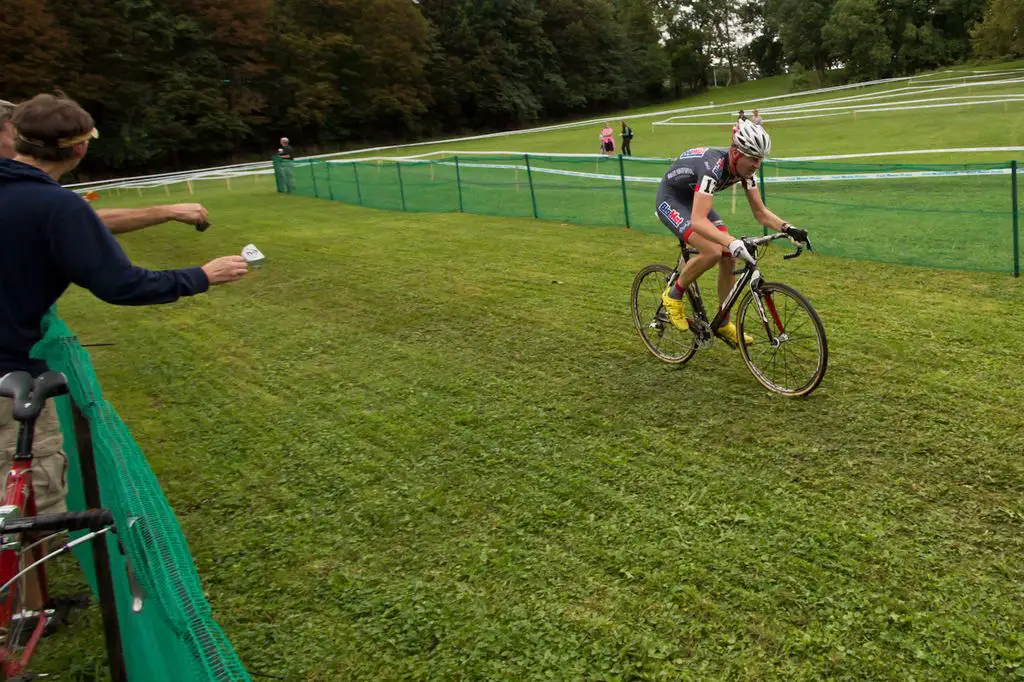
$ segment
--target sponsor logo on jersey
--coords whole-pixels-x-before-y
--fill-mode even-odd
[[[708,148],[704,147],[699,147],[697,148],[693,148],[686,151],[678,157],[681,158],[685,158],[698,157],[702,156],[706,152]]]
[[[688,167],[682,167],[671,171],[667,175],[667,179],[671,180],[681,176],[692,176],[694,173],[693,169]]]
[[[674,226],[678,227],[685,221],[679,212],[671,207],[667,202],[662,202],[658,207],[659,212],[667,218]]]

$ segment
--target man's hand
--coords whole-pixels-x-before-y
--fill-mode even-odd
[[[168,204],[167,209],[171,219],[183,223],[191,225],[198,225],[207,222],[208,213],[207,209],[200,204],[196,203]]]
[[[218,258],[202,266],[202,268],[208,279],[211,286],[236,281],[242,278],[248,271],[248,265],[243,257],[239,255],[227,256]]]
[[[806,230],[785,223],[780,230],[785,234],[795,243],[800,246],[809,246],[808,238],[808,234]]]

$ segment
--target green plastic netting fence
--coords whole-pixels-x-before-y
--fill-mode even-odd
[[[85,510],[71,406],[72,399],[90,424],[102,504],[113,512],[125,553],[123,557],[113,536],[106,534],[127,673],[132,682],[233,682],[251,679],[212,615],[204,596],[192,557],[179,524],[144,456],[111,405],[103,397],[89,356],[69,329],[52,309],[43,322],[44,338],[33,348],[32,357],[44,359],[50,369],[66,374],[71,394],[56,399],[69,464],[67,505],[70,511]],[[142,612],[134,613],[124,557],[130,561],[145,595]],[[89,544],[77,547],[76,555],[94,594],[98,594]]]
[[[1020,273],[1017,162],[979,164],[858,164],[823,161],[768,161],[761,170],[764,202],[781,217],[812,232],[815,249],[824,254],[874,261],[954,269]],[[482,215],[530,217],[586,225],[613,225],[660,234],[668,234],[655,215],[655,196],[659,182],[671,160],[588,155],[474,154],[427,160],[274,160],[277,191],[344,202],[379,209],[416,212],[462,212]],[[728,190],[716,197],[715,207],[736,233],[755,234],[762,230],[754,222],[741,191]]]

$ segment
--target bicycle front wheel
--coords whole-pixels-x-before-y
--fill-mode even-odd
[[[755,304],[754,294],[749,291],[739,305],[737,322],[740,350],[745,363],[757,380],[768,390],[786,397],[806,396],[816,389],[824,377],[827,368],[828,352],[825,330],[818,315],[807,299],[790,286],[777,283],[765,283],[760,286],[757,296],[765,319]],[[755,339],[753,344],[746,344],[746,334]]]
[[[634,324],[648,350],[662,361],[674,364],[684,364],[697,352],[696,338],[692,332],[678,329],[671,322],[667,313],[662,304],[661,296],[675,270],[665,265],[653,264],[645,267],[637,274],[632,285],[631,298],[631,305]]]

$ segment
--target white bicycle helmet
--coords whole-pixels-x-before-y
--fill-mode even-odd
[[[734,135],[732,144],[743,154],[750,157],[761,159],[767,158],[771,149],[771,139],[767,132],[761,127],[749,120],[740,120],[736,131]]]

